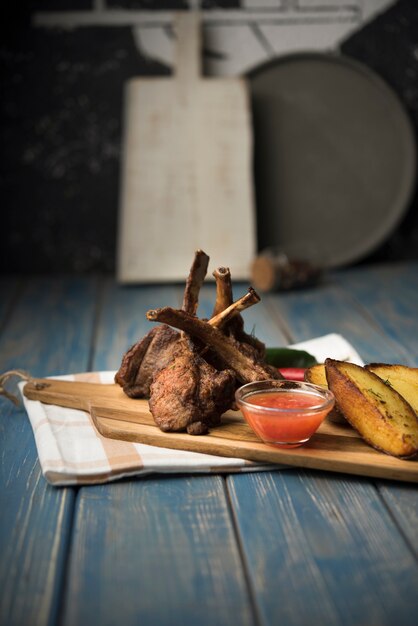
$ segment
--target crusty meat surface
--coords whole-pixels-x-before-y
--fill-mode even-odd
[[[164,367],[171,357],[172,352],[181,334],[167,326],[163,325],[155,328],[149,332],[126,352],[122,359],[121,365],[115,376],[115,382],[121,386],[126,394],[133,398],[145,398],[149,396],[150,385],[154,375],[160,368]],[[201,249],[195,251],[194,257],[186,283],[184,292],[182,309],[192,315],[196,313],[198,302],[198,295],[206,274],[209,258]]]
[[[197,354],[196,350],[186,339],[179,342],[170,362],[155,375],[150,390],[149,406],[155,421],[162,431],[182,431],[186,430],[191,434],[203,434],[208,431],[208,427],[220,423],[221,415],[234,403],[235,379],[234,373],[230,370],[217,371]]]
[[[121,365],[115,376],[115,382],[120,385],[128,396],[134,398],[141,398],[149,396],[151,382],[156,371],[164,367],[172,357],[173,350],[180,337],[180,333],[166,325],[160,325],[151,330],[139,341],[135,344],[124,354]]]
[[[238,347],[235,339],[225,335],[209,323],[189,315],[183,311],[169,307],[158,308],[147,312],[147,318],[151,321],[166,323],[190,335],[194,341],[195,337],[218,355],[225,366],[233,370],[238,381],[242,384],[259,380],[278,379],[283,378],[278,369],[271,366],[259,358],[255,358],[253,353],[248,355]]]
[[[233,302],[230,268],[220,267],[213,274],[216,280],[216,301],[212,317],[207,323],[197,317],[198,298],[207,270],[209,258],[202,250],[197,250],[186,283],[181,311],[168,307],[148,311],[147,319],[162,323],[150,331],[123,356],[121,365],[115,376],[115,382],[121,386],[126,394],[133,398],[149,397],[149,406],[155,422],[164,431],[185,431],[192,435],[208,433],[209,426],[220,423],[222,413],[231,408],[235,408],[234,391],[241,384],[254,380],[280,377],[278,371],[265,363],[265,347],[263,343],[245,332],[241,312],[259,302],[260,298],[253,288],[249,286],[248,293]]]

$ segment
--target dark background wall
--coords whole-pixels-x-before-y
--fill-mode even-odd
[[[16,12],[11,8],[3,12],[1,24],[0,62],[2,95],[0,105],[1,166],[0,175],[1,213],[0,272],[114,272],[115,260],[123,84],[129,77],[143,75],[167,75],[171,73],[169,65],[143,53],[136,43],[133,27],[122,20],[112,22],[111,17],[98,25],[92,20],[77,26],[49,26],[37,18],[41,12],[66,15],[71,11],[100,14],[113,11],[115,16],[132,11],[139,20],[141,11],[187,9],[191,3],[181,0],[152,2],[145,0],[30,0]],[[350,34],[340,45],[342,52],[365,63],[379,74],[395,89],[409,113],[416,132],[418,124],[418,3],[413,0],[400,0]],[[382,246],[364,261],[379,261],[418,258],[418,200],[415,194],[407,213],[399,226]],[[206,0],[199,4],[206,11],[223,9],[249,11],[252,4],[233,0]],[[277,2],[279,12],[302,10],[303,6],[296,0]],[[317,10],[327,10],[318,0]],[[360,9],[362,0],[358,0],[355,8]]]

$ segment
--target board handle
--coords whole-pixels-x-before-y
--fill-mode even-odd
[[[196,80],[200,77],[201,71],[201,44],[200,21],[199,11],[193,10],[176,14],[175,23],[175,29],[177,37],[177,60],[175,73],[177,78],[183,82],[191,82]]]

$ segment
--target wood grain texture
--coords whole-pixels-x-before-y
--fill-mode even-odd
[[[216,256],[225,256],[222,262],[231,267],[237,279],[249,276],[249,265],[255,252],[255,222],[251,168],[252,146],[250,105],[247,84],[243,78],[207,79],[198,75],[198,55],[199,23],[195,13],[178,14],[177,23],[179,34],[176,44],[179,51],[177,75],[170,79],[134,78],[127,84],[125,100],[121,205],[118,252],[118,277],[121,282],[175,281],[184,279],[184,268],[193,249],[201,248]]]
[[[179,478],[153,478],[82,489],[78,501],[63,622],[64,626],[95,623],[108,626],[118,623],[128,626],[143,624],[147,626],[196,625],[250,625],[254,623],[243,572],[224,493],[223,481],[218,477],[194,477]]]
[[[344,273],[333,275],[326,275],[323,283],[317,287],[297,292],[268,295],[266,302],[270,308],[271,314],[282,318],[294,342],[307,340],[313,337],[334,332],[342,334],[356,349],[365,362],[393,362],[398,359],[405,360],[407,356],[403,347],[380,327],[373,319],[374,310],[372,306],[362,306],[352,297],[350,289],[344,290]],[[371,286],[373,281],[371,277]]]
[[[37,626],[54,625],[59,607],[60,594],[70,533],[74,498],[74,492],[70,489],[56,490],[47,485],[41,474],[31,428],[23,408],[18,410],[4,400],[0,400],[1,417],[0,424],[1,455],[0,462],[0,508],[1,512],[0,535],[0,622],[11,626],[25,624]],[[95,297],[95,281],[75,279],[64,280],[43,278],[28,280],[12,311],[7,325],[0,337],[0,371],[13,368],[23,368],[34,374],[48,375],[53,373],[84,370],[88,367]]]
[[[166,476],[162,479],[131,481],[99,488],[85,487],[80,489],[76,517],[72,556],[63,622],[64,626],[97,620],[106,625],[121,621],[126,625],[141,623],[148,625],[211,623],[228,624],[254,624],[232,523],[229,518],[222,480],[218,477],[171,479]],[[118,368],[124,351],[153,326],[144,318],[147,310],[163,305],[181,306],[184,285],[168,286],[116,287],[113,281],[108,281],[103,292],[102,305],[97,322],[96,348],[93,357],[93,370]]]
[[[127,415],[120,411],[121,419],[115,419],[116,414],[112,408],[91,406],[91,414],[96,427],[103,436],[174,449],[186,450],[228,457],[241,458],[258,462],[272,463],[373,477],[413,482],[418,483],[418,459],[405,461],[381,453],[368,446],[351,429],[331,423],[323,425],[307,444],[301,447],[288,450],[279,449],[262,443],[245,423],[236,416],[222,418],[227,425],[211,429],[211,434],[197,437],[182,433],[163,433],[145,417],[147,423],[141,424],[137,423],[137,419],[142,419],[142,414]]]
[[[260,623],[264,626],[283,623],[287,625],[314,624],[365,625],[377,624],[381,626],[399,624],[411,625],[416,623],[418,572],[416,561],[374,489],[368,482],[355,479],[343,479],[336,475],[329,477],[313,473],[288,471],[280,473],[248,474],[228,477],[227,481],[242,546],[257,607]]]
[[[379,493],[385,502],[388,509],[400,528],[406,539],[410,548],[418,558],[418,494],[415,486],[403,484],[393,484],[379,483],[378,486]]]
[[[418,482],[418,459],[401,460],[377,451],[365,443],[357,433],[347,425],[325,420],[307,445],[286,450],[264,444],[246,423],[239,411],[229,411],[223,415],[221,426],[211,428],[208,435],[194,436],[183,433],[163,432],[156,426],[146,400],[128,398],[118,385],[35,379],[24,386],[25,397],[46,403],[89,411],[98,430],[103,436],[124,441],[132,441],[166,448],[192,451],[220,456],[241,458],[253,461],[281,464],[357,474],[358,475]]]
[[[274,479],[280,482],[281,498],[273,503],[275,491],[266,475],[260,474],[256,477],[229,477],[228,484],[243,484],[233,504],[242,522],[248,519],[249,509],[262,512],[241,537],[255,589],[254,594],[261,602],[262,623],[329,623],[390,624],[415,622],[417,606],[410,583],[410,576],[416,581],[416,562],[411,561],[410,550],[416,554],[418,507],[418,493],[415,486],[387,481],[372,483],[324,475],[324,480],[318,481],[318,474],[293,470],[291,480],[283,474]],[[320,287],[298,293],[274,294],[267,299],[272,312],[286,325],[293,340],[302,340],[330,332],[340,332],[350,341],[366,361],[397,361],[416,366],[417,280],[416,263],[389,266],[363,267],[326,275]],[[334,568],[331,578],[326,574],[328,560],[313,559],[305,538],[310,536],[310,527],[319,524],[318,536],[329,542],[329,550],[336,552],[328,561]],[[347,545],[335,540],[335,532],[348,526],[340,523],[341,515],[350,517],[350,541]],[[275,552],[267,538],[278,535],[285,552]],[[275,598],[275,589],[282,587],[287,602],[283,605]],[[298,582],[293,555],[302,552]],[[299,510],[296,517],[292,515],[294,497],[298,499]],[[315,498],[319,512],[309,506],[310,498]],[[327,527],[327,519],[335,525],[334,535]],[[278,563],[284,564],[288,577],[284,578]],[[285,539],[280,528],[284,522],[287,530]],[[254,489],[248,489],[248,482],[258,482]],[[383,602],[379,599],[381,594],[386,595]],[[241,515],[238,510],[244,505],[244,511]],[[294,598],[303,598],[303,602],[297,602]],[[261,532],[256,528],[259,519]]]
[[[138,421],[148,424],[154,424],[148,405],[148,401],[144,399],[133,399],[128,397],[119,385],[72,381],[65,381],[39,378],[32,380],[25,384],[23,391],[25,397],[31,400],[38,400],[44,403],[87,411],[91,411],[99,407],[103,410],[107,411],[117,419],[122,419],[128,421]]]
[[[384,264],[349,269],[335,274],[334,279],[344,291],[354,298],[359,309],[389,339],[391,346],[394,341],[397,349],[389,353],[385,352],[379,360],[404,363],[413,366],[418,365],[418,314],[418,262]],[[418,539],[417,535],[418,505],[418,494],[416,490],[405,485],[376,482],[379,492],[407,540],[412,550],[417,551]]]
[[[0,436],[0,622],[13,626],[28,624],[55,626],[57,614],[65,598],[62,623],[67,626],[85,623],[162,624],[276,624],[407,625],[416,623],[418,489],[413,485],[301,470],[229,476],[230,510],[220,476],[157,477],[79,489],[74,528],[70,524],[74,501],[74,490],[48,488],[40,475],[32,433],[24,413],[1,401]],[[28,282],[15,304],[11,299],[0,306],[0,368],[23,367],[38,377],[86,370],[116,368],[124,350],[149,329],[142,313],[174,296],[180,305],[182,287],[117,288],[112,280],[106,281],[99,301],[96,281],[46,278]],[[243,315],[254,315],[258,333],[271,345],[277,329],[294,341],[338,331],[347,337],[365,360],[392,360],[394,355],[416,365],[414,338],[418,336],[414,290],[415,264],[381,269],[363,267],[327,275],[322,286],[312,290],[270,295]],[[65,561],[71,533],[70,574],[64,579]],[[202,292],[203,312],[211,299],[209,284]],[[3,314],[7,314],[7,324],[1,324]]]
[[[369,314],[377,325],[382,329],[386,336],[397,342],[398,346],[398,358],[403,359],[406,364],[418,366],[418,337],[417,328],[418,306],[418,261],[393,265],[377,265],[366,269],[358,268],[344,271],[341,275],[340,286],[350,293]]]
[[[112,278],[107,279],[104,284],[99,315],[97,320],[93,366],[93,370],[115,370],[119,368],[123,354],[149,331],[153,328],[154,324],[150,323],[145,316],[148,310],[164,306],[180,307],[185,283],[189,267],[185,265],[184,276],[184,284],[177,286],[140,286],[134,287],[118,286]],[[192,260],[191,253],[189,265]]]

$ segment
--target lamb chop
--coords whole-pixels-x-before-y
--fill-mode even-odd
[[[236,385],[234,373],[228,369],[218,371],[199,355],[198,349],[186,335],[177,343],[176,348],[168,365],[156,373],[150,388],[150,397],[149,404],[150,410],[157,425],[164,431],[181,431],[186,429],[189,434],[197,435],[206,434],[210,426],[218,424],[222,414],[233,404]]]
[[[121,365],[115,376],[115,382],[120,385],[128,396],[134,398],[148,397],[151,383],[154,375],[158,369],[163,368],[171,360],[173,352],[180,337],[180,333],[166,325],[161,325],[152,329],[126,352],[122,359]],[[201,250],[197,250],[186,283],[183,299],[182,310],[192,315],[196,314],[198,303],[198,295],[207,271],[209,257]]]
[[[182,311],[178,311],[169,307],[148,311],[147,318],[152,321],[162,321],[183,331],[201,342],[220,357],[225,369],[218,370],[206,361],[198,352],[198,345],[191,343],[186,334],[179,342],[170,362],[154,376],[150,389],[150,409],[156,423],[162,431],[176,431],[186,429],[189,434],[197,435],[206,434],[210,426],[220,423],[222,413],[234,406],[234,395],[237,378],[241,384],[257,380],[282,378],[277,369],[271,367],[253,353],[251,357],[239,349],[235,338],[224,335],[218,326],[231,320],[238,305],[235,302],[208,322],[203,321]],[[255,291],[251,290],[246,298],[254,298]]]
[[[171,360],[177,343],[180,339],[180,333],[167,325],[159,325],[152,329],[126,352],[122,359],[121,365],[115,376],[115,382],[120,385],[128,396],[134,398],[149,397],[151,383],[156,372],[165,367]],[[197,250],[186,283],[182,306],[182,310],[192,315],[196,315],[199,292],[207,271],[209,258],[202,250]],[[226,304],[224,312],[218,305],[218,314],[213,318],[212,323],[219,328],[225,327],[239,312],[259,301],[259,296],[251,288],[248,293],[233,305],[231,297]]]
[[[158,426],[165,431],[187,430],[190,434],[201,434],[207,432],[208,426],[219,422],[222,413],[233,405],[237,381],[236,370],[231,370],[217,348],[213,350],[213,346],[197,333],[190,337],[186,328],[179,327],[181,334],[171,327],[177,324],[164,323],[153,329],[124,355],[121,366],[115,377],[115,381],[122,386],[126,394],[132,397],[150,396],[150,409]],[[201,251],[197,251],[185,288],[182,310],[176,312],[214,330],[221,337],[226,333],[224,338],[232,348],[232,353],[241,368],[251,368],[258,372],[257,378],[270,378],[277,375],[276,370],[268,372],[257,364],[263,360],[259,357],[264,351],[264,344],[244,333],[240,311],[261,300],[252,288],[239,300],[233,303],[230,273],[226,268],[219,268],[214,274],[217,284],[217,298],[213,317],[207,322],[200,322],[196,316],[199,292],[207,271],[208,257]],[[211,365],[210,360],[215,354],[217,363]]]
[[[201,349],[201,341],[193,342],[185,332],[177,343],[169,361],[165,366],[155,373],[150,388],[149,407],[156,423],[163,431],[177,431],[186,430],[190,434],[206,434],[210,425],[218,424],[223,413],[233,406],[236,386],[236,378],[233,370],[223,367],[220,371],[207,361],[205,351]],[[259,301],[258,296],[251,287],[248,293],[209,321],[208,324],[218,329],[229,322],[240,311]],[[191,315],[191,319],[199,319]]]
[[[277,379],[283,378],[277,369],[267,364],[263,359],[248,355],[237,348],[235,340],[225,335],[210,322],[205,322],[182,311],[167,307],[148,311],[146,318],[152,321],[162,322],[188,333],[191,337],[199,340],[217,354],[225,366],[233,370],[238,381],[242,384],[258,380]]]
[[[265,344],[252,335],[247,334],[244,330],[244,321],[241,315],[235,314],[227,323],[223,324],[222,329],[224,333],[235,340],[237,349],[248,355],[248,356],[264,360],[265,356]],[[216,300],[212,316],[212,321],[221,312],[229,307],[233,301],[233,297],[231,276],[229,268],[222,267],[218,267],[213,273],[216,283]],[[215,365],[219,362],[219,357],[212,361]]]

